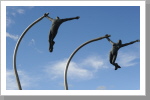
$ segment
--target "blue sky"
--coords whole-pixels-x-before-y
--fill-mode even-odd
[[[51,23],[47,18],[45,18],[30,29],[23,39],[18,50],[17,59],[17,66],[23,90],[64,90],[63,79],[64,67],[66,66],[67,60],[73,51],[79,46],[83,43],[89,40],[109,34],[111,35],[110,39],[116,43],[120,38],[124,44],[134,40],[140,39],[140,6],[73,6],[24,6],[7,6],[6,11],[6,49],[7,87],[8,90],[13,90],[17,89],[17,85],[14,77],[12,61],[14,47],[18,39],[21,34],[25,29],[30,24],[45,13],[48,12],[50,17],[55,18],[57,15],[61,18],[66,18],[80,16],[80,19],[76,20],[72,20],[64,23],[59,27],[58,33],[55,39],[54,51],[51,54],[48,50],[48,36]],[[105,39],[98,41],[94,42],[87,45],[77,52],[69,66],[68,75],[68,82],[70,90],[140,90],[140,43],[136,43],[126,47],[119,49],[118,56],[116,61],[122,68],[114,71],[114,67],[109,62],[109,52],[111,49],[111,44]]]

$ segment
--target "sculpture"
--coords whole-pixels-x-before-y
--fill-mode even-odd
[[[39,22],[40,21],[47,16],[48,16],[49,13],[45,13],[42,17],[39,18],[28,26],[21,35],[18,40],[15,47],[13,57],[13,67],[16,79],[18,87],[19,90],[23,90],[22,89],[19,77],[17,69],[16,62],[17,52],[20,44],[23,38],[28,31],[28,30],[32,28],[32,26],[33,26]]]
[[[53,50],[53,45],[55,44],[54,39],[57,34],[58,29],[60,25],[64,22],[75,19],[79,19],[80,17],[79,16],[71,18],[60,19],[57,15],[56,19],[54,19],[48,16],[46,16],[52,23],[50,30],[49,37],[49,51],[52,52]]]
[[[49,42],[50,46],[49,47],[49,51],[52,52],[53,50],[53,46],[55,42],[53,41],[57,33],[59,27],[63,22],[75,19],[79,19],[80,18],[79,16],[71,18],[59,19],[59,17],[56,17],[56,19],[53,19],[48,16],[49,13],[45,13],[42,17],[39,18],[28,26],[24,31],[19,38],[17,42],[14,50],[13,61],[13,66],[16,79],[18,85],[18,89],[21,90],[22,90],[22,89],[19,77],[17,70],[16,63],[16,59],[18,48],[21,42],[21,41],[30,28],[34,25],[40,21],[45,17],[47,17],[51,22],[52,20],[52,26],[50,30],[49,38]],[[119,40],[118,43],[116,43],[112,42],[109,38],[111,36],[106,34],[105,36],[94,39],[91,40],[86,42],[78,47],[71,55],[69,58],[68,62],[67,63],[66,68],[64,72],[64,79],[65,89],[68,90],[67,76],[67,72],[69,64],[71,60],[78,50],[82,48],[84,46],[92,42],[106,38],[107,38],[107,39],[112,45],[113,46],[111,51],[110,52],[110,63],[115,66],[115,70],[116,70],[121,67],[116,63],[115,62],[117,56],[118,50],[122,47],[132,44],[136,42],[140,42],[140,40],[133,41],[125,44],[124,43],[123,45],[121,40]]]
[[[122,41],[120,40],[119,39],[118,43],[114,43],[113,40],[112,42],[108,36],[107,39],[112,45],[112,50],[110,51],[109,60],[111,64],[115,66],[115,70],[119,69],[117,68],[122,68],[116,63],[115,62],[117,57],[118,51],[121,47],[127,46],[136,42],[140,42],[140,40],[138,40],[132,41],[128,43],[122,44]]]

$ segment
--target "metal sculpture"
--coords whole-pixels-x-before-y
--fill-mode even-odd
[[[63,22],[69,21],[75,19],[79,19],[80,17],[79,16],[70,18],[61,19],[58,17],[55,18],[57,19],[54,19],[48,16],[46,16],[52,23],[49,34],[49,51],[52,52],[53,52],[53,45],[55,44],[54,39],[57,34],[58,30],[58,29]]]
[[[132,41],[128,43],[122,44],[122,41],[120,40],[116,43],[115,43],[111,40],[110,39],[108,36],[107,39],[112,45],[112,48],[109,55],[109,59],[111,64],[115,66],[115,70],[119,69],[117,68],[122,68],[117,64],[119,63],[115,63],[117,57],[118,51],[119,49],[125,46],[127,46],[136,42],[140,42],[140,40],[138,40]]]
[[[64,84],[65,90],[68,90],[67,75],[67,73],[70,62],[73,57],[77,52],[79,50],[84,46],[92,42],[100,40],[111,36],[109,35],[105,35],[105,36],[94,39],[88,41],[79,46],[71,55],[68,60],[64,73]]]
[[[45,13],[42,17],[39,18],[27,27],[24,31],[19,38],[17,42],[14,50],[13,61],[13,67],[16,79],[18,87],[19,90],[23,90],[22,89],[19,77],[17,70],[16,63],[16,59],[18,48],[20,44],[21,41],[29,29],[34,25],[40,21],[45,17],[48,16],[49,13]]]

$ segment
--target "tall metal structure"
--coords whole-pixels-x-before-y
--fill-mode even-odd
[[[19,77],[17,70],[16,63],[16,59],[18,48],[20,44],[21,41],[29,29],[34,25],[40,21],[45,17],[48,16],[49,13],[45,13],[42,17],[39,18],[28,26],[21,35],[18,40],[15,47],[13,57],[13,67],[16,79],[18,87],[19,90],[23,90],[22,89]]]
[[[100,40],[111,36],[109,35],[105,35],[105,36],[93,39],[86,42],[79,46],[71,55],[68,60],[66,67],[64,71],[64,84],[65,90],[68,90],[68,86],[67,77],[67,73],[70,62],[73,57],[77,52],[79,50],[84,46],[92,42]]]

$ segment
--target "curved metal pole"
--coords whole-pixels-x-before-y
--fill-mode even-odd
[[[106,38],[111,36],[109,35],[105,35],[105,36],[94,39],[88,41],[79,46],[71,55],[68,60],[65,71],[64,72],[64,82],[65,90],[68,90],[67,75],[68,67],[71,60],[78,50],[80,49],[84,46],[92,42]]]
[[[18,85],[18,89],[21,90],[22,90],[21,84],[19,78],[19,77],[16,66],[16,57],[19,45],[22,39],[26,33],[30,28],[41,20],[49,14],[50,13],[45,13],[44,15],[35,21],[27,27],[20,37],[17,42],[14,50],[13,61],[13,67],[16,79]]]

